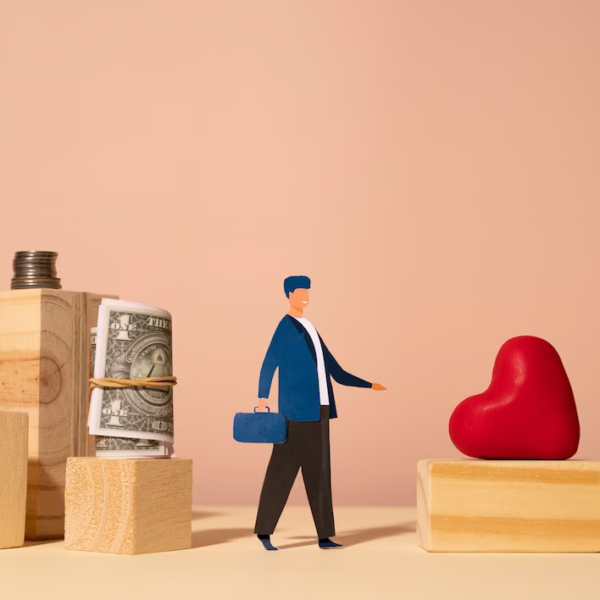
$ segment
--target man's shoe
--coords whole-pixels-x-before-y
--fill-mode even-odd
[[[277,551],[278,549],[277,547],[273,546],[270,540],[270,535],[263,535],[259,534],[257,537],[262,543],[264,547],[267,551]]]
[[[319,539],[319,540],[318,544],[320,549],[331,549],[341,548],[345,547],[341,544],[336,543],[331,540],[332,539],[327,538]]]

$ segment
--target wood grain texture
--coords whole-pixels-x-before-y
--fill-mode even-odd
[[[94,445],[87,431],[87,414],[89,403],[87,384],[89,376],[90,328],[97,320],[98,308],[102,295],[61,290],[35,289],[0,292],[0,408],[28,410],[29,416],[29,455],[26,538],[33,540],[60,538],[64,536],[64,492],[66,461],[68,457],[94,454]]]
[[[0,548],[8,548],[22,546],[24,542],[27,486],[28,436],[28,412],[0,410]]]
[[[584,461],[482,461],[475,460],[446,461],[421,460],[417,466],[417,504],[419,545],[428,551],[451,552],[600,552],[600,462]]]
[[[67,469],[65,549],[72,550],[124,554],[138,554],[186,549],[191,548],[192,494],[192,460],[178,459],[136,460],[127,459],[69,458]]]

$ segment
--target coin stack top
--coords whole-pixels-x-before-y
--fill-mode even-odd
[[[57,276],[56,263],[58,253],[47,251],[20,251],[15,253],[13,264],[14,275],[11,281],[11,289],[27,289],[40,288],[61,289],[61,285],[60,280]]]

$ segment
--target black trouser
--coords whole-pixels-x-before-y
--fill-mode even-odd
[[[321,420],[317,422],[288,422],[288,438],[284,444],[275,444],[266,474],[261,494],[255,530],[255,534],[271,535],[274,531],[288,498],[300,467],[319,539],[335,536],[331,484],[329,422],[330,410],[329,406],[321,406]]]

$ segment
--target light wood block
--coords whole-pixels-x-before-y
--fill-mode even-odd
[[[469,460],[447,461],[423,460],[418,463],[417,505],[419,546],[431,552],[600,552],[600,462],[571,460],[567,461],[489,461]]]
[[[24,542],[26,505],[27,482],[28,442],[28,414],[23,412],[0,410],[0,548],[8,548],[22,546]]]
[[[138,554],[187,549],[191,547],[192,494],[192,460],[182,459],[148,459],[144,460],[85,458],[69,458],[67,468],[65,549],[72,550],[125,554]]]
[[[61,290],[35,289],[0,292],[0,408],[26,410],[29,414],[29,456],[26,531],[26,538],[34,540],[60,538],[64,536],[64,492],[66,461],[68,457],[94,454],[94,443],[86,428],[89,403],[88,383],[89,375],[90,328],[97,324],[98,310],[102,295]]]

